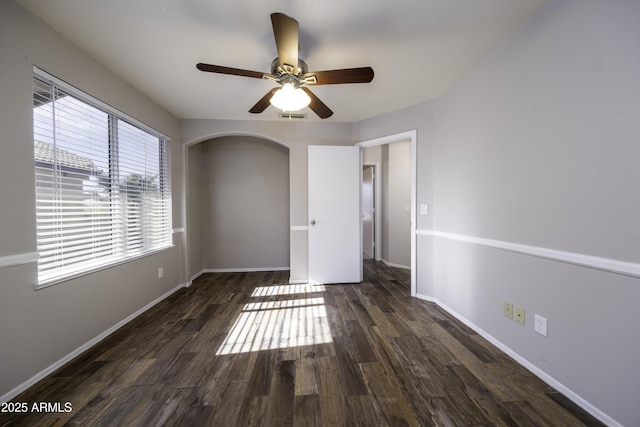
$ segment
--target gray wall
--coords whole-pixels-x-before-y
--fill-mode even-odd
[[[355,139],[366,140],[418,128],[418,204],[430,203],[430,216],[418,216],[418,294],[435,300],[510,351],[521,361],[610,423],[640,425],[640,409],[636,403],[640,376],[637,361],[640,351],[635,312],[640,296],[640,278],[487,246],[482,238],[511,248],[518,244],[537,250],[554,249],[570,256],[588,255],[639,270],[640,167],[640,57],[636,54],[640,31],[635,21],[640,14],[639,2],[551,1],[437,100],[354,124]],[[506,300],[526,309],[526,323],[524,327],[502,316],[502,304]],[[533,313],[548,317],[550,335],[546,338],[533,332]]]
[[[382,260],[388,262],[389,254],[389,240],[390,232],[389,209],[389,199],[390,195],[389,186],[389,176],[390,172],[389,163],[389,145],[384,145],[380,147],[380,173],[381,195],[381,207],[380,211],[381,217],[381,240],[380,238]]]
[[[263,139],[248,137],[229,136],[206,141],[190,148],[202,146],[202,182],[190,182],[190,188],[200,187],[201,210],[193,215],[199,218],[204,269],[256,269],[289,268],[289,161],[288,148]]]
[[[226,136],[250,136],[278,143],[289,149],[289,164],[290,226],[294,228],[290,230],[290,280],[294,282],[306,282],[308,278],[308,231],[301,227],[308,227],[307,182],[307,146],[312,145],[353,145],[352,125],[348,123],[320,122],[298,122],[286,120],[278,121],[200,120],[181,120],[181,135],[186,149],[193,144],[214,138]],[[196,275],[199,271],[190,271],[190,276]],[[193,195],[188,195],[189,200]]]
[[[188,185],[186,189],[188,196],[189,204],[187,208],[188,227],[187,228],[189,261],[190,280],[206,269],[204,259],[204,248],[203,239],[205,232],[203,225],[204,215],[203,215],[208,185],[207,182],[205,157],[203,144],[195,144],[187,148],[187,155],[189,167],[186,169]]]
[[[552,1],[435,102],[435,230],[636,263],[640,262],[640,190],[640,55],[636,54],[640,37],[640,2],[605,2],[595,1]],[[640,343],[634,306],[640,299],[640,279],[445,239],[435,239],[435,297],[605,413],[627,425],[640,425],[640,407],[629,398],[638,394]],[[527,310],[525,329],[502,316],[502,303],[507,300]],[[538,312],[549,319],[549,338],[533,333],[533,314]]]
[[[178,121],[135,89],[67,42],[55,32],[11,1],[1,1],[0,9],[0,141],[0,261],[14,255],[36,252],[35,204],[32,114],[32,92],[33,64],[41,68],[171,137],[172,175],[174,203],[173,220],[177,228],[183,224],[180,206],[182,184],[180,167],[182,163]],[[0,398],[121,321],[185,281],[186,275],[183,252],[184,233],[174,234],[174,248],[37,291],[32,290],[37,276],[35,262],[0,269]],[[157,279],[158,267],[164,268],[164,278]]]
[[[35,251],[35,221],[31,116],[32,64],[40,67],[169,135],[172,139],[174,202],[174,225],[185,226],[182,216],[193,199],[182,180],[180,135],[186,145],[225,135],[252,135],[281,143],[290,149],[290,226],[307,226],[306,160],[308,144],[344,145],[416,129],[418,138],[417,204],[430,203],[430,215],[417,217],[417,282],[419,295],[434,299],[473,325],[587,404],[625,425],[640,425],[637,390],[640,379],[635,309],[640,298],[640,278],[479,245],[477,238],[550,249],[639,264],[640,150],[640,58],[636,53],[640,30],[636,24],[640,3],[631,1],[553,0],[434,102],[425,103],[356,123],[304,123],[207,120],[182,120],[179,133],[175,119],[11,2],[0,2],[0,186],[0,257]],[[0,397],[201,269],[202,253],[184,263],[182,234],[178,232],[174,249],[36,292],[31,289],[36,276],[34,263],[0,269]],[[307,231],[292,230],[290,260],[292,280],[307,279]],[[528,310],[525,328],[502,316],[502,302],[509,301]],[[532,332],[533,312],[549,318],[549,336],[545,338]],[[472,241],[459,241],[438,233],[455,233]],[[158,281],[155,269],[163,265],[166,276]],[[188,221],[190,231],[199,225]]]
[[[411,200],[410,183],[410,141],[406,140],[365,149],[365,157],[373,157],[375,153],[379,153],[380,169],[379,177],[381,186],[381,201],[380,205],[381,235],[380,241],[381,247],[381,259],[390,265],[406,268],[410,268],[411,260],[410,246],[411,242],[410,213],[405,213],[405,207],[410,205]]]
[[[383,245],[383,259],[392,265],[410,268],[411,258],[411,232],[410,213],[405,212],[405,207],[410,205],[411,201],[410,186],[410,140],[392,143],[382,146],[382,163],[383,175],[382,179],[383,209],[383,232],[386,236]]]

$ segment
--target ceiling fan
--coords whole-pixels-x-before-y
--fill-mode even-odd
[[[306,63],[298,57],[299,47],[299,23],[294,19],[281,13],[271,13],[271,19],[278,55],[271,65],[271,73],[267,73],[202,63],[197,63],[197,68],[202,71],[271,80],[276,82],[282,86],[273,88],[248,111],[254,113],[262,113],[271,104],[285,111],[297,111],[307,106],[323,119],[330,117],[334,112],[305,86],[356,83],[367,83],[373,81],[374,73],[372,67],[366,67],[309,72]]]

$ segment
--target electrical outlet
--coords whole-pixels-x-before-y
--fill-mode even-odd
[[[535,314],[534,319],[534,331],[546,337],[547,335],[547,318],[544,317],[537,314]]]
[[[524,309],[520,307],[516,307],[515,310],[515,321],[521,324],[521,325],[525,325],[525,311]]]
[[[157,272],[158,276],[158,280],[159,279],[163,277],[163,269],[161,266],[160,268],[158,268]]]
[[[513,306],[511,303],[505,302],[503,308],[504,316],[510,319],[513,319]]]

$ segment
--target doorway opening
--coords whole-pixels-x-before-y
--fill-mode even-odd
[[[190,145],[185,149],[187,198],[187,226],[188,248],[187,269],[192,281],[202,273],[230,271],[236,272],[289,270],[290,250],[290,219],[289,149],[281,144],[258,136],[240,135],[225,135],[213,137]]]
[[[416,161],[417,132],[410,131],[362,142],[357,144],[363,150],[362,187],[362,206],[361,213],[363,232],[363,256],[366,256],[365,242],[366,235],[365,226],[369,227],[365,201],[366,174],[373,172],[374,191],[373,192],[374,206],[372,218],[373,224],[372,234],[374,259],[390,266],[410,270],[411,280],[411,295],[416,296],[416,176]]]

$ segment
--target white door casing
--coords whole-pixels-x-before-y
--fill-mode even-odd
[[[362,225],[360,212],[362,167],[360,147],[348,146],[308,146],[308,202],[309,224],[309,282],[315,284],[342,283],[358,283],[362,281],[362,242],[361,237]]]

